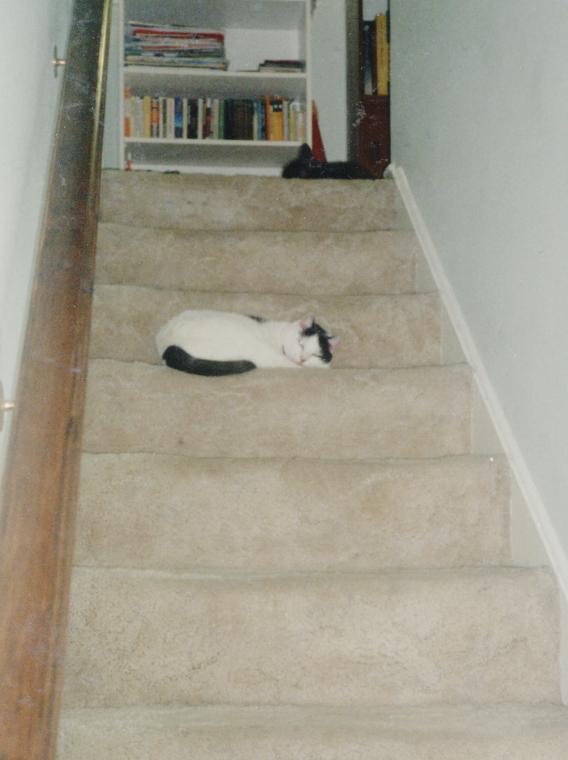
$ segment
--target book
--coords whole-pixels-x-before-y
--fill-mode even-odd
[[[190,98],[183,96],[133,95],[127,87],[124,92],[125,137],[131,139],[141,138],[166,139],[197,139],[242,140],[305,141],[305,103],[280,96],[269,96],[253,98]],[[126,114],[129,114],[129,127],[126,126]]]
[[[183,128],[184,124],[183,101],[184,99],[180,96],[176,96],[174,99],[174,137],[179,139],[184,137]]]
[[[205,108],[205,101],[203,97],[199,97],[198,100],[198,105],[197,128],[197,139],[204,139],[204,132],[203,128]]]
[[[389,56],[388,19],[386,14],[378,14],[375,19],[375,60],[376,72],[375,76],[376,82],[376,93],[379,95],[389,95]]]
[[[151,138],[159,138],[159,99],[156,97],[151,97]]]
[[[143,135],[146,139],[152,137],[151,128],[151,108],[152,108],[150,96],[143,96],[143,112],[144,128]]]
[[[130,137],[133,133],[133,115],[132,117],[133,103],[132,94],[130,88],[125,87],[124,94],[124,137]]]
[[[362,70],[363,92],[364,95],[372,95],[376,94],[376,67],[375,62],[376,46],[374,38],[375,36],[375,21],[363,21],[363,41],[362,62],[363,72]]]
[[[126,65],[181,66],[227,70],[228,64],[225,55],[224,33],[219,30],[203,29],[174,24],[163,24],[129,21],[126,25],[124,47]]]
[[[275,141],[282,141],[284,138],[283,111],[283,99],[280,97],[272,97],[270,100],[270,140]]]

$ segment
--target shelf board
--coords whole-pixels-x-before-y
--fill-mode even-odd
[[[153,22],[164,20],[174,23],[188,24],[195,27],[222,28],[238,28],[295,30],[302,27],[305,20],[305,4],[303,0],[209,0],[191,6],[191,20],[188,22],[188,0],[168,0],[167,11],[157,8],[155,0],[125,0],[126,20]]]
[[[141,164],[158,164],[164,166],[223,166],[236,168],[244,164],[261,167],[281,167],[296,156],[301,143],[294,141],[273,141],[198,139],[131,138],[125,138],[125,151],[130,157],[134,166]]]
[[[305,73],[274,73],[221,71],[183,67],[137,66],[131,65],[123,67],[125,83],[136,94],[187,95],[195,97],[253,97],[259,95],[280,95],[286,97],[300,97],[306,90],[307,78]]]
[[[126,145],[135,144],[168,145],[217,146],[238,146],[270,148],[286,148],[293,147],[297,148],[301,145],[301,141],[241,140],[219,139],[208,138],[202,139],[174,138],[148,138],[130,137],[125,139]]]

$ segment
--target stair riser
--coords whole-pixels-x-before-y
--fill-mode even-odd
[[[369,182],[346,181],[310,182],[298,180],[283,181],[277,178],[201,177],[105,172],[102,180],[101,219],[107,222],[177,229],[219,230],[360,231],[400,228],[408,222],[393,181]]]
[[[364,575],[279,576],[236,579],[190,577],[82,569],[75,572],[65,702],[69,707],[156,704],[327,704],[331,705],[428,704],[470,702],[549,702],[558,701],[558,638],[555,589],[550,575],[539,571],[478,571]]]
[[[187,309],[209,309],[259,315],[273,319],[295,320],[313,314],[330,332],[341,336],[342,342],[333,361],[333,367],[362,368],[438,365],[440,358],[440,325],[438,296],[428,295],[358,298],[354,297],[310,298],[240,294],[189,293],[122,286],[99,286],[95,294],[91,357],[160,363],[155,344],[155,335],[159,328],[173,316]]]
[[[176,289],[208,291],[345,295],[407,293],[415,291],[415,259],[419,252],[415,235],[404,231],[354,232],[349,233],[277,232],[228,232],[224,233],[178,230],[166,230],[101,223],[98,228],[97,255],[97,282],[110,284],[118,283]]]
[[[252,715],[234,716],[227,710],[216,712],[214,708],[197,717],[174,708],[165,715],[159,712],[121,712],[116,716],[83,716],[82,711],[62,720],[58,760],[183,760],[248,760],[285,758],[291,760],[444,760],[565,760],[568,737],[565,715],[551,708],[524,724],[518,719],[490,725],[496,709],[483,711],[473,720],[451,722],[451,716],[442,710],[434,710],[417,720],[415,716],[376,713],[361,718],[356,710],[350,719],[341,714],[330,715],[323,720],[284,709],[284,717],[272,710],[251,710]]]
[[[258,370],[240,376],[213,378],[191,376],[163,367],[96,360],[90,364],[84,447],[89,452],[133,452],[175,453],[201,457],[292,457],[329,458],[434,457],[467,453],[469,445],[470,372],[462,368],[415,369],[386,371],[372,370]]]
[[[508,561],[507,480],[504,467],[496,462],[473,459],[420,463],[380,464],[376,463],[306,460],[223,460],[143,455],[84,455],[81,472],[81,491],[75,564],[159,569],[194,570],[200,568],[269,571],[366,570],[393,567],[423,567],[495,564]]]

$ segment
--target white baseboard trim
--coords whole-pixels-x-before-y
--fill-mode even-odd
[[[453,327],[460,342],[467,361],[472,369],[479,392],[494,426],[514,476],[525,500],[536,530],[548,555],[551,567],[557,578],[561,593],[568,606],[568,559],[550,519],[544,503],[489,377],[461,308],[412,191],[403,168],[392,163],[389,167],[410,219]]]

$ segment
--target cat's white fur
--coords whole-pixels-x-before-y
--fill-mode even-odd
[[[313,318],[290,322],[269,320],[260,322],[241,314],[203,310],[191,310],[183,312],[169,321],[157,334],[156,343],[160,357],[171,344],[177,346],[198,359],[223,361],[246,360],[252,361],[258,368],[288,368],[311,367],[326,368],[330,366],[317,357],[320,352],[318,336],[302,336],[302,330],[313,324]],[[330,342],[333,347],[338,340],[333,337]]]

